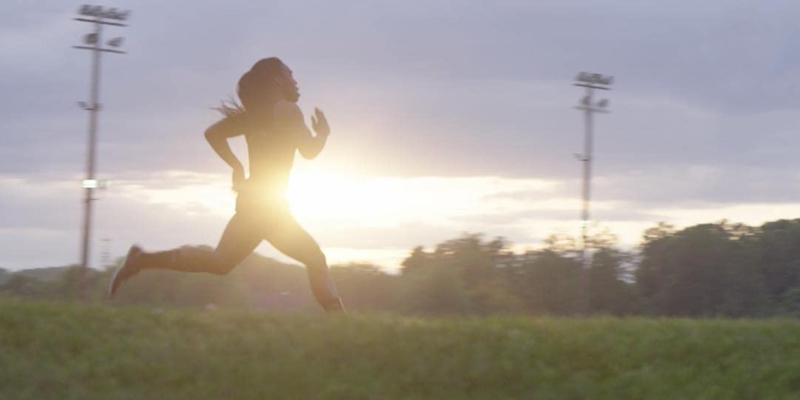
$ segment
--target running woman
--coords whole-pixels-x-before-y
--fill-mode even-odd
[[[189,272],[202,272],[220,275],[227,274],[255,249],[262,240],[266,240],[281,252],[305,265],[313,294],[320,305],[327,311],[345,311],[329,271],[325,256],[316,242],[296,221],[291,214],[286,196],[288,180],[296,152],[307,159],[314,159],[324,148],[330,129],[324,114],[317,108],[310,119],[315,135],[305,125],[303,114],[297,104],[300,94],[291,70],[278,58],[272,57],[257,61],[239,80],[237,93],[241,103],[224,104],[219,109],[225,117],[206,130],[205,137],[218,156],[232,168],[232,185],[237,194],[235,213],[228,223],[215,250],[186,246],[162,252],[146,252],[136,245],[131,246],[124,264],[112,277],[109,287],[109,297],[113,297],[123,282],[145,269],[165,269]],[[227,139],[244,134],[247,144],[249,160],[249,177],[245,177],[244,167],[231,150]]]

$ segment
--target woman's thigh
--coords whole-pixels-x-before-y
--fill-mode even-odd
[[[263,239],[262,233],[264,228],[258,218],[254,218],[248,215],[236,212],[228,223],[215,250],[216,261],[221,264],[233,268],[251,254],[258,245]]]
[[[284,254],[308,266],[313,265],[326,264],[325,258],[317,242],[299,224],[290,214],[287,213],[275,219],[275,222],[268,229],[263,237],[266,240],[273,246]]]

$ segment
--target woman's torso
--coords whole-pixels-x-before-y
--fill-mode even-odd
[[[287,186],[297,147],[296,141],[287,129],[282,129],[280,125],[274,122],[268,122],[252,121],[245,134],[248,149],[249,167],[249,176],[244,187],[239,193],[240,198],[237,202],[237,210],[242,201],[250,203],[262,203],[266,205],[273,205],[277,203],[285,203]]]

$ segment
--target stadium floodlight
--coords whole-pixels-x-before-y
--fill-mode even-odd
[[[107,41],[107,45],[117,48],[122,46],[124,39],[123,37],[116,37],[118,38],[109,39],[111,40]]]
[[[89,265],[89,249],[93,198],[93,190],[108,188],[108,181],[95,179],[95,163],[97,124],[97,115],[100,110],[99,99],[100,77],[100,62],[102,53],[110,53],[125,54],[125,52],[116,49],[122,46],[124,38],[120,37],[113,38],[104,44],[114,48],[103,47],[102,32],[104,26],[115,26],[126,27],[123,23],[109,21],[126,21],[131,11],[122,11],[115,8],[107,8],[96,5],[83,5],[78,9],[79,18],[73,18],[75,20],[94,24],[94,31],[83,36],[83,46],[72,46],[79,49],[92,51],[92,63],[89,102],[77,102],[80,107],[89,112],[88,139],[88,146],[86,166],[86,178],[82,182],[82,186],[85,190],[81,256],[80,297],[86,302],[87,272]]]
[[[101,6],[95,5],[82,5],[79,9],[78,14],[87,17],[102,19],[110,19],[124,21],[129,17],[130,11],[122,11],[112,7],[107,9]]]
[[[122,11],[115,8],[105,8],[101,6],[93,5],[84,5],[79,8],[78,13],[81,17],[73,19],[82,22],[89,22],[101,25],[106,25],[119,26],[123,27],[128,26],[120,22],[111,22],[114,21],[126,21],[129,17],[131,11]]]
[[[83,42],[88,45],[93,45],[97,43],[98,35],[95,33],[89,33],[84,36],[84,38]]]
[[[84,179],[81,186],[85,189],[106,189],[110,187],[110,181],[106,180],[88,179]]]
[[[578,82],[589,85],[606,86],[610,86],[613,82],[613,76],[600,74],[596,73],[580,72],[575,79]]]

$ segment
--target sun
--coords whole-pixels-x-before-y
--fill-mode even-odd
[[[292,175],[287,195],[293,212],[299,218],[309,220],[344,221],[360,223],[379,222],[383,224],[390,220],[395,213],[400,200],[397,188],[390,184],[381,184],[380,179],[368,179],[358,176],[341,173],[309,173],[299,172]]]

